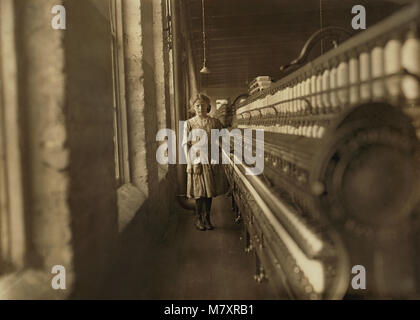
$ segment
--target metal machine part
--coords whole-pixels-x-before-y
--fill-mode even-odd
[[[239,211],[244,223],[246,252],[255,252],[257,261],[256,281],[268,280],[281,296],[302,299],[381,298],[412,298],[418,295],[419,280],[415,269],[419,259],[414,252],[419,249],[414,237],[420,228],[419,220],[420,170],[419,136],[420,128],[420,41],[418,31],[420,20],[420,3],[416,2],[382,22],[355,36],[321,56],[290,73],[267,89],[252,95],[237,105],[231,128],[264,130],[264,174],[257,176],[245,175],[245,165],[235,163],[233,152],[229,155],[231,162],[225,169],[232,186],[235,210]],[[356,290],[351,286],[352,268],[361,264],[366,270],[367,290]]]

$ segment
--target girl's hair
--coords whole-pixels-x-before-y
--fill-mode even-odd
[[[206,95],[202,93],[197,93],[197,94],[191,97],[190,102],[191,111],[195,114],[194,105],[198,100],[200,100],[206,103],[208,106],[207,112],[210,112],[211,108],[211,102],[210,98]]]

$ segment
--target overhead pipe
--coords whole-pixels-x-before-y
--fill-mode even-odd
[[[186,85],[183,69],[183,58],[181,14],[181,0],[170,0],[171,9],[172,31],[173,66],[174,86],[175,121],[175,126],[176,136],[180,138],[179,125],[179,121],[186,120],[186,110],[185,106],[186,96]],[[195,206],[194,200],[186,198],[187,183],[186,166],[181,164],[179,160],[180,156],[178,152],[177,157],[177,200],[181,207],[187,210],[193,210]]]

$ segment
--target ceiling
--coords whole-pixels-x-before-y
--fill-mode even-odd
[[[320,0],[205,0],[208,68],[212,71],[210,75],[202,75],[198,77],[202,88],[247,88],[249,81],[259,75],[269,75],[275,78],[280,77],[279,67],[290,62],[297,57],[306,40],[315,32],[320,29],[322,15],[323,26],[340,26],[350,30],[352,17],[351,8],[356,4],[365,5],[366,13],[367,27],[371,26],[397,10],[408,1],[400,0],[389,1],[381,0],[322,0],[322,11],[320,15]],[[195,66],[197,75],[202,66],[203,56],[202,25],[202,13],[201,0],[185,0],[187,24],[191,39]],[[314,48],[313,57],[320,54],[321,48]]]

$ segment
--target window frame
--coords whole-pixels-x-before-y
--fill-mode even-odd
[[[112,40],[111,41],[113,73],[114,101],[114,140],[115,164],[116,176],[118,187],[131,182],[129,158],[128,128],[127,121],[126,93],[125,82],[125,65],[124,56],[122,12],[122,4],[121,0],[109,0],[109,4],[111,31]]]
[[[26,249],[24,203],[22,173],[21,140],[19,125],[19,112],[18,95],[17,62],[15,40],[15,24],[13,0],[0,0],[0,7],[0,210],[0,273],[17,270],[24,268]]]

